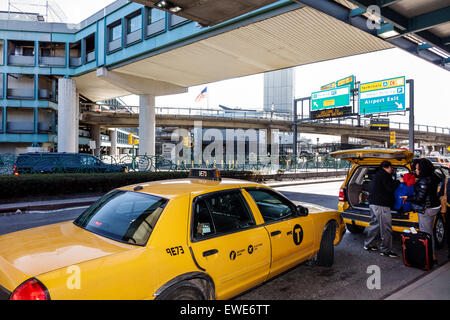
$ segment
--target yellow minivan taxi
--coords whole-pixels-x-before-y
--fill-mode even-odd
[[[190,178],[151,182],[119,188],[106,194],[88,208],[76,220],[29,229],[0,236],[0,299],[30,300],[67,299],[228,299],[257,285],[308,259],[321,266],[332,266],[334,258],[334,246],[340,242],[345,232],[345,225],[339,212],[313,205],[295,204],[281,194],[264,185],[242,180],[221,179],[215,170],[192,170]]]
[[[413,153],[408,150],[402,149],[351,149],[333,152],[329,154],[337,159],[350,161],[353,165],[350,169],[339,191],[339,198],[338,209],[341,213],[348,230],[353,233],[362,233],[367,226],[368,228],[371,218],[368,201],[369,189],[369,185],[375,173],[382,161],[386,160],[391,162],[393,169],[393,179],[399,179],[404,173],[411,173],[411,165],[413,158]],[[418,213],[413,211],[405,212],[391,210],[392,218],[392,229],[396,232],[402,232],[412,227],[418,229]],[[434,230],[437,247],[441,247],[444,243],[445,231],[445,214],[437,214],[434,223]],[[444,174],[440,168],[436,166],[436,173],[443,178]]]

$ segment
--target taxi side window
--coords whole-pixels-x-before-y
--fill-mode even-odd
[[[199,238],[210,235],[215,233],[215,231],[210,211],[207,205],[206,200],[202,199],[203,200],[197,200],[195,205],[194,214],[194,237]]]
[[[246,189],[247,191],[252,197],[256,203],[265,222],[275,221],[284,219],[295,215],[295,209],[292,204],[281,196],[269,190],[257,189]]]
[[[218,234],[228,233],[248,228],[256,224],[248,207],[245,202],[240,190],[235,191],[227,192],[221,192],[203,197],[196,201],[194,208],[194,238],[198,239],[207,236]]]

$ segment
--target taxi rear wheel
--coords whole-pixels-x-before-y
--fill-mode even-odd
[[[183,281],[170,287],[163,292],[158,296],[158,300],[205,300],[205,296],[200,289],[189,281]]]
[[[334,264],[334,241],[336,234],[336,228],[335,224],[329,224],[323,233],[322,237],[319,251],[317,255],[317,266],[330,267]]]
[[[435,222],[434,231],[433,229],[434,233],[436,242],[436,247],[438,248],[442,248],[444,244],[445,232],[445,225],[443,220],[441,214],[438,214],[438,215]]]

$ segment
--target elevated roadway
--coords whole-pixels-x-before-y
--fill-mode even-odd
[[[274,114],[269,112],[253,113],[249,115],[238,111],[236,113],[224,112],[217,110],[185,109],[178,108],[156,108],[156,127],[177,127],[190,129],[194,127],[194,121],[202,121],[202,128],[235,129],[263,129],[272,130],[276,129],[283,132],[292,132],[293,122],[291,118],[284,114]],[[359,126],[356,118],[341,119],[314,121],[298,123],[297,128],[299,133],[334,135],[344,137],[351,137],[380,142],[389,141],[389,131],[374,131],[369,128],[370,120],[362,119]],[[105,111],[97,112],[88,111],[82,113],[80,122],[85,124],[98,125],[105,127],[137,127],[139,122],[139,113]],[[450,128],[446,128],[421,125],[415,125],[415,140],[425,144],[450,146]],[[397,140],[408,140],[408,123],[391,123],[390,130],[395,131]]]

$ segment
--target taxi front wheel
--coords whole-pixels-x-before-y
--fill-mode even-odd
[[[334,241],[336,234],[336,228],[335,224],[328,225],[323,233],[322,237],[319,251],[317,255],[317,266],[330,267],[334,264]]]

